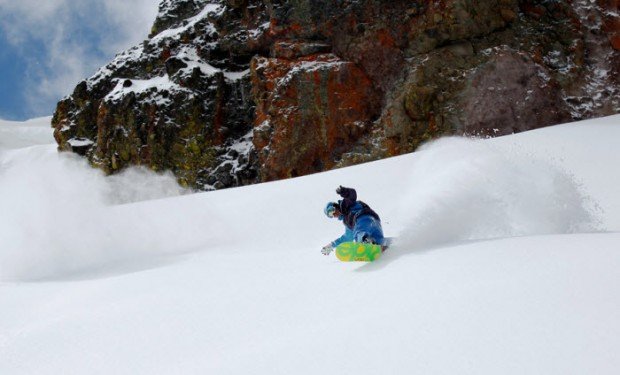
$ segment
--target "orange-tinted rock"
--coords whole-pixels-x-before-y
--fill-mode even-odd
[[[257,104],[254,134],[254,144],[259,156],[261,180],[266,181],[297,176],[327,170],[334,166],[342,154],[348,151],[352,143],[368,131],[370,123],[377,117],[380,109],[379,97],[370,80],[360,68],[331,54],[309,56],[294,60],[256,57],[252,62],[251,69],[254,96]]]
[[[616,0],[599,0],[599,5],[602,9],[604,13],[603,26],[603,30],[608,36],[610,42],[612,46],[615,50],[620,50],[620,1]]]
[[[616,33],[609,36],[610,42],[613,48],[616,50],[620,51],[620,33]]]

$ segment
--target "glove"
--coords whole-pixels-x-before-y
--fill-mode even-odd
[[[346,200],[351,200],[349,201],[355,202],[357,199],[357,194],[355,190],[356,189],[340,186],[336,189],[336,193]]]
[[[334,249],[332,245],[330,244],[325,246],[324,246],[321,251],[322,254],[328,256]]]

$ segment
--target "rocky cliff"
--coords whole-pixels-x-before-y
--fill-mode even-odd
[[[208,190],[297,176],[409,152],[428,139],[446,134],[497,136],[574,120],[620,112],[620,25],[618,0],[480,0],[402,1],[398,0],[163,0],[148,40],[120,54],[90,78],[78,84],[73,93],[59,102],[52,122],[59,148],[86,156],[92,164],[111,174],[129,165],[140,164],[156,170],[172,170],[183,185]]]

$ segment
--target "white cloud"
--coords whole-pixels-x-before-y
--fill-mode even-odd
[[[159,0],[6,0],[0,0],[0,30],[15,48],[19,58],[24,60],[28,68],[28,76],[23,78],[24,95],[28,102],[29,110],[33,115],[47,115],[46,111],[52,111],[56,101],[70,93],[78,82],[91,75],[100,67],[112,59],[115,54],[140,42],[146,38],[157,14]]]

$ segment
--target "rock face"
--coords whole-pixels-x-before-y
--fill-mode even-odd
[[[413,151],[420,143],[444,134],[497,136],[580,119],[620,112],[620,61],[618,1],[584,0],[444,0],[440,1],[366,0],[163,0],[149,37],[144,43],[120,54],[88,80],[78,84],[73,93],[59,102],[53,121],[58,148],[81,154],[110,174],[132,164],[148,165],[155,170],[172,170],[183,185],[209,190],[298,176]]]
[[[254,134],[254,145],[259,155],[259,162],[262,167],[261,175],[264,181],[298,176],[333,168],[336,159],[363,135],[370,127],[380,110],[380,101],[372,82],[356,64],[342,60],[333,54],[318,54],[292,60],[273,58],[254,58],[251,68],[254,92],[257,104]]]
[[[460,99],[459,108],[461,108],[459,119],[460,131],[467,134],[482,135],[505,135],[569,120],[570,116],[559,95],[547,95],[551,92],[557,92],[559,85],[547,75],[547,71],[543,69],[526,55],[510,50],[495,52],[487,63],[480,66],[469,78],[468,86],[464,89]]]
[[[259,176],[251,145],[251,136],[255,105],[252,99],[249,63],[254,54],[268,54],[269,47],[265,33],[268,29],[268,19],[263,5],[251,11],[247,5],[242,9],[202,0],[166,0],[161,2],[159,15],[152,29],[151,37],[141,45],[119,54],[112,62],[98,71],[94,76],[78,85],[73,93],[58,104],[53,120],[55,135],[60,149],[73,151],[85,155],[93,164],[111,174],[129,165],[146,165],[155,170],[172,170],[182,185],[203,189],[228,187],[255,182]],[[216,30],[217,21],[226,26]]]

